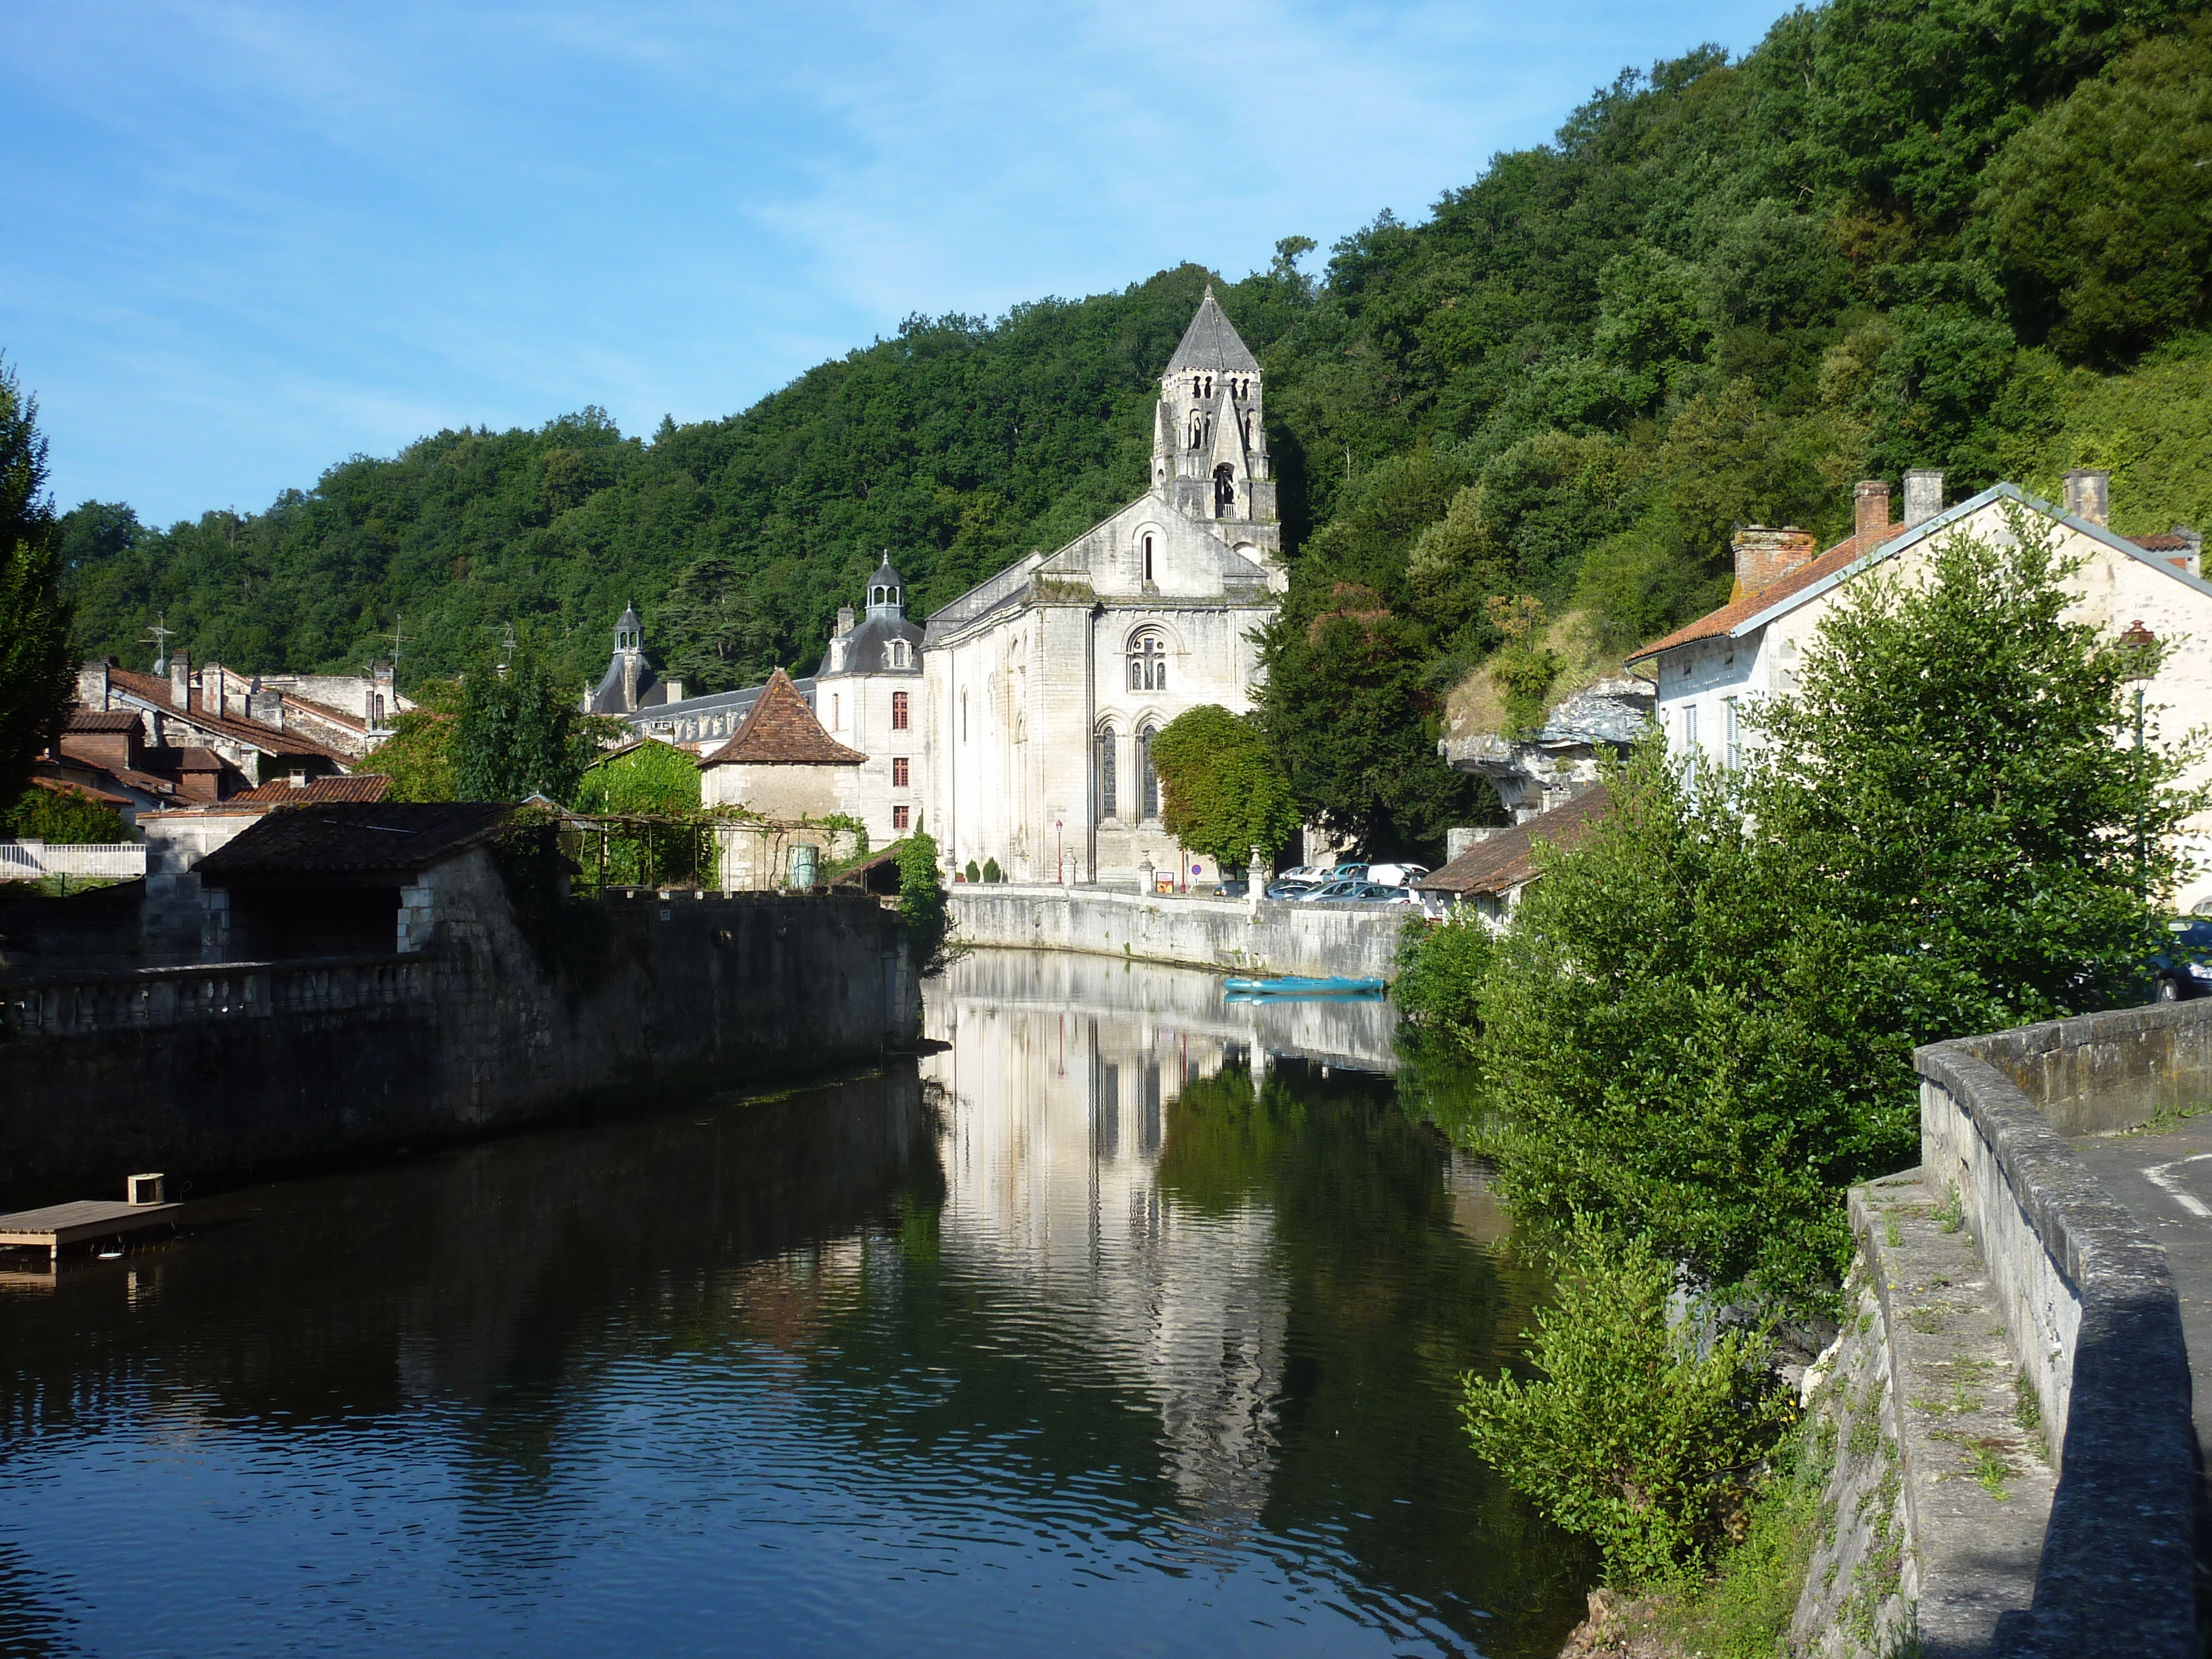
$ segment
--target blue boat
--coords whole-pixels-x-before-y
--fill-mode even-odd
[[[1228,993],[1259,996],[1324,996],[1382,993],[1385,988],[1382,979],[1340,977],[1284,977],[1264,980],[1231,977],[1224,981],[1224,989]]]

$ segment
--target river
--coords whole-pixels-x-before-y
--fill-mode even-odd
[[[0,1272],[0,1654],[610,1655],[643,1644],[654,1654],[1544,1655],[1575,1620],[1592,1565],[1472,1458],[1456,1420],[1456,1376],[1513,1353],[1540,1281],[1501,1251],[1502,1221],[1473,1166],[1406,1116],[1390,1078],[1387,1011],[1374,1004],[1228,1005],[1211,975],[1088,958],[980,952],[926,988],[929,1054],[880,1075],[774,1098],[732,1098],[402,1158],[366,1172],[258,1185],[201,1200],[185,1237],[116,1259]]]

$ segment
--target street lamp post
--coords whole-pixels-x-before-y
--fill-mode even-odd
[[[2139,899],[2147,905],[2147,846],[2145,823],[2143,755],[2145,738],[2145,687],[2156,671],[2160,643],[2138,618],[2118,641],[2126,654],[2125,677],[2133,688],[2136,877]]]

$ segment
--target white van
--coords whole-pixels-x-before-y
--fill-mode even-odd
[[[1376,864],[1369,866],[1366,879],[1377,884],[1390,886],[1407,886],[1430,873],[1429,868],[1415,864]]]

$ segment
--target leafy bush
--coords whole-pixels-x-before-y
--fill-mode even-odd
[[[897,866],[900,876],[899,914],[908,931],[908,951],[918,972],[926,975],[940,971],[945,963],[948,907],[938,870],[938,844],[918,823],[898,848]]]
[[[11,836],[56,844],[95,845],[124,843],[137,839],[116,810],[76,789],[56,790],[33,785],[27,788],[0,819],[0,826]]]
[[[981,872],[976,862],[972,858],[966,865],[963,873],[968,883],[973,884],[980,883],[982,878]]]
[[[1608,1582],[1623,1586],[1675,1583],[1700,1571],[1728,1537],[1757,1489],[1762,1463],[1793,1414],[1789,1401],[1773,1391],[1764,1368],[1764,1340],[1742,1329],[1720,1332],[1702,1344],[1690,1322],[1668,1319],[1676,1273],[1640,1238],[1613,1247],[1586,1221],[1566,1234],[1558,1255],[1558,1301],[1537,1313],[1532,1357],[1542,1375],[1535,1380],[1465,1378],[1464,1418],[1475,1449],[1564,1529],[1593,1538],[1603,1552]]]
[[[1005,878],[1001,868],[994,858],[988,858],[982,866],[981,879],[984,883],[995,884],[1002,882]]]
[[[1470,1044],[1474,1037],[1482,983],[1496,955],[1492,927],[1469,907],[1463,906],[1442,923],[1432,924],[1417,917],[1407,921],[1397,947],[1392,994],[1402,1016],[1456,1035]]]

